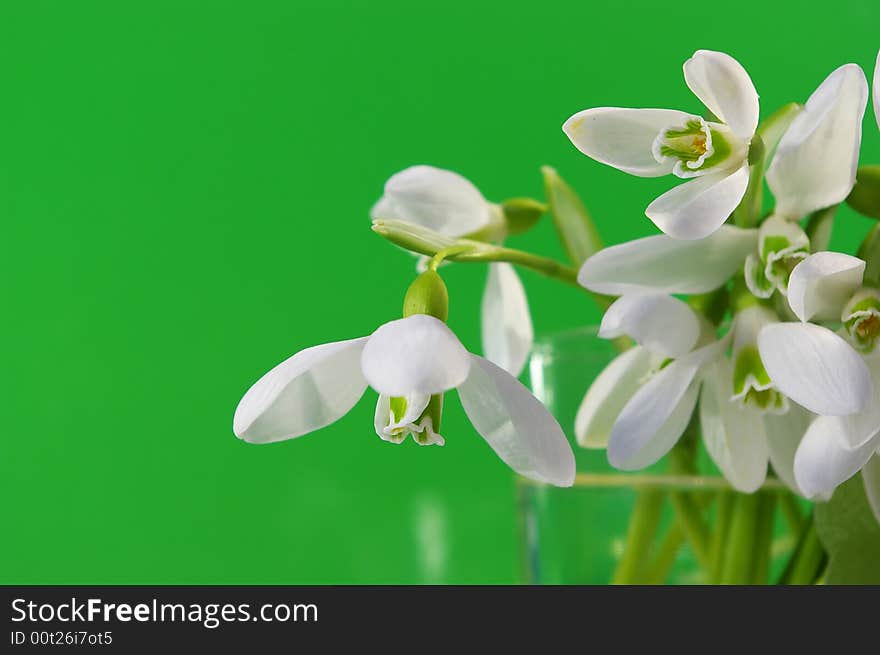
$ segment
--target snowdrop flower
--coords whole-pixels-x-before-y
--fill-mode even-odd
[[[607,447],[610,464],[624,470],[640,469],[655,463],[674,446],[685,429],[699,401],[699,416],[707,451],[734,488],[746,492],[753,492],[765,482],[769,461],[788,483],[794,487],[793,463],[795,450],[808,422],[807,412],[790,410],[788,400],[776,389],[763,367],[757,351],[756,338],[763,326],[777,320],[774,313],[758,304],[739,313],[730,334],[716,341],[711,327],[680,300],[657,293],[639,292],[622,296],[607,310],[599,334],[610,339],[625,333],[640,344],[616,357],[592,384],[579,408],[575,430],[580,445],[590,448]],[[732,362],[724,355],[732,340],[733,346]]]
[[[457,173],[425,165],[408,168],[392,176],[386,183],[383,196],[370,211],[371,218],[407,221],[454,238],[474,235],[482,232],[492,240],[503,237],[504,221],[501,209],[497,204],[488,202],[472,183]],[[489,360],[516,376],[521,373],[533,344],[533,326],[523,285],[513,266],[507,263],[496,262],[489,265],[489,274],[483,296],[481,310],[481,327],[483,351]]]
[[[854,186],[861,135],[861,123],[867,100],[867,87],[863,72],[858,66],[851,64],[839,68],[826,78],[813,94],[782,136],[767,174],[768,183],[776,199],[774,213],[760,225],[758,252],[750,254],[745,265],[745,281],[751,293],[760,298],[770,298],[776,290],[783,295],[787,294],[788,277],[795,266],[809,254],[811,244],[807,235],[796,222],[808,214],[843,201]]]
[[[639,345],[626,351],[613,360],[592,384],[580,406],[576,419],[575,431],[579,444],[586,447],[607,447],[609,463],[622,470],[635,470],[654,464],[673,447],[686,428],[697,402],[701,382],[708,365],[724,352],[726,340],[717,341],[703,321],[683,302],[675,298],[654,292],[637,292],[620,298],[607,310],[600,329],[600,336],[611,338],[625,334],[636,340]]]
[[[794,401],[819,415],[809,425],[797,449],[794,461],[794,474],[798,488],[809,498],[827,499],[837,486],[866,466],[880,446],[880,358],[875,351],[880,331],[880,292],[861,287],[865,264],[862,260],[841,253],[819,252],[804,259],[792,272],[788,288],[788,303],[801,323],[780,323],[764,328],[759,335],[759,349],[773,382]],[[842,321],[844,337],[810,321]]]
[[[815,211],[842,202],[851,191],[855,183],[861,137],[861,126],[867,102],[868,88],[864,72],[856,64],[847,64],[833,71],[808,99],[804,108],[794,119],[779,142],[766,176],[768,184],[776,199],[775,215],[788,220],[798,220]]]
[[[799,408],[792,408],[787,397],[780,392],[766,371],[757,348],[758,335],[764,327],[778,321],[774,312],[758,303],[737,313],[732,331],[733,343],[731,360],[720,356],[706,375],[700,399],[699,415],[703,439],[710,456],[734,488],[744,492],[753,492],[763,485],[770,461],[781,478],[795,489],[793,470],[794,453],[811,416]]]
[[[814,320],[840,320],[844,309],[861,284],[865,266],[862,260],[842,253],[820,252],[811,255],[798,264],[791,273],[787,291],[789,306],[800,321],[778,323],[764,327],[758,337],[760,356],[772,380],[783,393],[802,406],[817,414],[831,416],[846,416],[863,410],[869,403],[874,393],[870,370],[861,356],[844,338],[827,328],[807,321]],[[853,326],[854,334],[861,333],[863,339],[870,337],[868,331],[880,326],[880,321],[869,317],[871,308],[866,307],[868,315],[854,313],[843,318]]]
[[[746,71],[735,59],[721,52],[698,50],[684,65],[684,77],[689,88],[715,117],[709,120],[697,115],[677,110],[603,107],[581,111],[567,120],[562,129],[580,151],[594,159],[636,176],[655,177],[670,174],[689,181],[663,194],[648,206],[645,213],[665,234],[678,239],[702,239],[714,233],[727,219],[740,202],[748,185],[748,159],[750,146],[758,124],[759,114],[758,95]]]
[[[776,290],[785,296],[791,272],[797,264],[810,254],[810,240],[802,228],[795,222],[787,221],[774,214],[763,222],[758,232],[758,249],[746,258],[744,276],[747,287],[754,296],[765,299],[770,298]]]
[[[300,351],[268,372],[247,391],[235,411],[233,426],[236,436],[251,443],[266,443],[295,438],[331,424],[349,412],[369,385],[380,394],[376,411],[375,429],[382,439],[398,444],[410,435],[421,445],[445,443],[437,432],[443,392],[456,388],[469,421],[504,462],[523,476],[560,486],[571,486],[575,472],[574,456],[561,428],[544,406],[515,378],[487,360],[468,352],[443,321],[421,313],[384,324],[368,337],[324,344]]]

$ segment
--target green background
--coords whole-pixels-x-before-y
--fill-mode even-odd
[[[566,117],[582,108],[604,105],[672,107],[700,111],[681,78],[681,64],[697,47],[728,51],[746,65],[760,93],[764,113],[790,100],[802,101],[835,66],[856,61],[871,73],[880,42],[880,6],[873,0],[837,0],[822,5],[744,0],[735,3],[579,2],[102,2],[28,1],[0,9],[0,213],[2,220],[2,416],[0,581],[8,583],[504,583],[517,581],[518,558],[513,476],[463,419],[457,399],[447,403],[444,449],[388,445],[373,434],[371,393],[339,424],[298,440],[260,447],[239,442],[231,433],[232,411],[248,386],[277,362],[308,345],[360,336],[397,315],[414,261],[370,233],[367,212],[390,174],[416,162],[455,169],[474,181],[489,199],[542,194],[539,165],[551,163],[582,193],[609,243],[654,233],[643,208],[671,182],[632,178],[579,156],[559,129]],[[525,272],[536,328],[542,334],[597,321],[586,295]],[[469,348],[479,350],[478,306],[486,268],[455,265],[444,270],[452,297],[451,324]],[[512,244],[561,258],[548,223]],[[869,223],[845,210],[835,245],[852,247]],[[862,162],[880,161],[880,136],[870,108],[865,121]]]

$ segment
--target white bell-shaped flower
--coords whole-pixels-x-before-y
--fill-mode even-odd
[[[862,281],[864,262],[848,255],[830,252],[820,252],[809,256],[799,263],[791,273],[787,293],[789,306],[801,322],[776,323],[763,328],[758,338],[759,353],[773,382],[784,394],[810,411],[820,415],[845,416],[865,410],[873,397],[874,391],[870,370],[864,360],[845,339],[824,326],[806,322],[811,319],[840,319],[842,310]]]
[[[835,70],[825,79],[807,101],[803,111],[796,116],[779,143],[766,176],[768,184],[776,199],[775,214],[790,220],[798,220],[810,213],[843,201],[854,187],[862,130],[861,126],[867,102],[868,88],[864,72],[856,64],[847,64]]]
[[[393,175],[386,183],[383,196],[372,208],[370,214],[373,219],[403,220],[455,238],[473,235],[496,224],[503,224],[500,207],[488,201],[472,183],[457,173],[425,165],[409,167]],[[483,351],[489,360],[516,376],[522,372],[533,345],[534,333],[528,302],[523,285],[513,266],[506,263],[497,262],[490,265],[481,307],[481,328]]]
[[[383,197],[370,210],[371,219],[401,220],[417,224],[448,236],[458,237],[475,232],[489,225],[492,219],[491,206],[476,187],[464,177],[454,172],[426,165],[417,165],[405,169],[393,175],[385,184]]]
[[[718,120],[708,120],[700,116],[677,110],[602,107],[581,111],[567,120],[562,128],[576,147],[591,158],[637,176],[654,177],[671,174],[689,181],[662,195],[648,206],[645,213],[663,232],[677,239],[702,239],[714,233],[727,219],[740,202],[748,185],[748,152],[759,121],[759,97],[748,74],[736,60],[724,53],[699,49],[683,66],[686,84]]]
[[[657,461],[673,447],[685,429],[696,404],[703,372],[726,348],[726,340],[716,341],[694,312],[682,301],[661,294],[640,292],[620,297],[607,311],[599,334],[607,339],[626,334],[641,344],[616,357],[594,381],[580,405],[576,419],[575,431],[579,444],[586,447],[607,447],[609,462],[618,469],[631,470],[643,468]]]
[[[746,258],[744,276],[749,291],[758,298],[770,298],[776,290],[786,295],[791,271],[798,263],[809,255],[810,247],[809,237],[797,223],[772,215],[762,223],[759,229],[758,249]]]
[[[574,455],[557,421],[529,391],[510,374],[483,358],[468,352],[444,322],[427,315],[418,314],[382,325],[369,337],[320,345],[297,353],[268,372],[247,391],[235,411],[233,430],[238,437],[251,443],[266,443],[298,437],[335,422],[353,407],[369,385],[380,394],[376,414],[376,429],[382,439],[398,443],[411,433],[419,444],[444,444],[443,438],[435,432],[430,398],[456,387],[471,423],[503,461],[520,474],[536,480],[560,486],[571,486],[575,473]]]

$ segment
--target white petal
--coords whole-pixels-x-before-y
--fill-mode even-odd
[[[791,404],[789,411],[785,415],[765,414],[764,421],[770,460],[777,476],[793,491],[800,495],[804,495],[797,485],[794,473],[794,460],[797,449],[809,425],[815,416],[797,405]]]
[[[666,234],[674,238],[689,240],[702,239],[709,236],[719,229],[739,204],[747,188],[749,175],[748,166],[744,165],[731,174],[725,172],[710,174],[690,180],[673,188],[653,201],[645,211],[646,215]]]
[[[826,328],[808,323],[778,323],[764,327],[758,338],[758,345],[762,361],[771,379],[780,391],[807,409],[818,414],[840,416],[860,411],[871,401],[874,392],[870,372],[864,361],[845,340]]]
[[[528,389],[507,372],[481,357],[471,355],[472,361],[468,378],[458,389],[464,410],[475,428],[486,440],[499,457],[515,471],[529,478],[559,486],[572,486],[575,474],[575,462],[572,450],[559,424],[542,403],[535,398]]]
[[[878,128],[880,128],[880,51],[876,60],[873,81],[873,102],[875,117],[878,124]]]
[[[877,521],[880,522],[880,455],[875,454],[862,469],[863,482],[865,487],[866,494],[871,508]],[[875,79],[875,92],[877,87]]]
[[[826,251],[814,253],[797,264],[790,275],[787,294],[790,308],[801,321],[818,320],[840,320],[842,311],[846,303],[862,283],[865,266],[864,260],[846,254]]]
[[[606,447],[615,421],[623,408],[639,388],[642,382],[652,368],[654,358],[647,349],[636,346],[620,354],[596,377],[586,394],[578,410],[575,423],[575,432],[579,445],[588,448],[602,448]]]
[[[730,484],[739,491],[750,493],[758,489],[765,481],[769,454],[762,415],[751,408],[744,408],[731,400],[733,393],[732,385],[733,371],[728,360],[721,358],[710,370],[704,379],[700,402],[700,419],[703,439],[709,454]]]
[[[476,187],[468,180],[454,172],[420,164],[394,174],[386,183],[384,197],[371,209],[371,218],[404,220],[441,233],[447,236],[461,236],[485,227],[491,221],[491,207]]]
[[[578,274],[578,283],[596,293],[615,295],[647,290],[673,294],[705,293],[721,286],[742,266],[745,259],[757,246],[757,230],[745,230],[730,226],[723,226],[710,237],[697,241],[684,241],[661,235],[644,238],[603,249],[585,261]]]
[[[598,334],[602,338],[610,339],[626,335],[652,352],[673,358],[682,356],[691,350],[700,335],[700,323],[694,311],[683,301],[665,294],[651,292],[624,294],[605,311]]]
[[[776,199],[776,212],[788,218],[799,219],[814,211],[840,202],[845,199],[854,185],[861,137],[861,125],[867,101],[868,89],[864,73],[856,64],[849,64],[839,68],[826,78],[808,100],[804,109],[794,120],[780,142],[767,173],[767,181]]]
[[[880,434],[859,449],[850,450],[842,447],[839,432],[842,427],[840,418],[831,416],[819,416],[810,425],[796,453],[794,467],[797,484],[807,498],[828,498],[837,486],[856,474],[874,453],[880,443]]]
[[[746,140],[750,139],[757,128],[759,117],[759,98],[751,79],[740,63],[725,53],[699,49],[684,65],[684,74],[687,85],[709,110],[730,127],[740,137]]]
[[[523,286],[513,266],[507,263],[494,263],[489,265],[489,274],[482,300],[481,315],[482,339],[484,354],[488,359],[515,376],[519,376],[525,364],[533,343],[534,333],[527,300]]]
[[[275,367],[258,380],[246,393],[236,408],[232,429],[239,438],[252,443],[267,443],[297,437],[331,424],[347,413],[364,393],[367,383],[361,371],[360,357],[368,338],[357,339],[320,345],[299,352]]]
[[[442,321],[427,315],[415,315],[387,323],[378,328],[368,339],[362,354],[363,373],[370,385],[379,393],[391,396],[407,396],[413,393],[436,394],[458,386],[467,378],[470,365],[470,356],[453,332]]]
[[[702,347],[673,362],[652,376],[627,402],[613,426],[608,445],[608,459],[612,466],[624,470],[635,470],[646,467],[656,462],[672,448],[686,428],[695,407],[700,386],[699,379],[703,369],[723,353],[730,339],[726,338]]]
[[[659,109],[638,109],[603,107],[581,111],[570,117],[563,126],[563,130],[578,150],[595,160],[631,174],[644,177],[655,177],[671,173],[674,165],[673,159],[658,164],[652,152],[653,142],[663,129],[675,126],[683,126],[692,116],[682,111]]]
[[[880,398],[875,397],[868,404],[866,408],[859,412],[841,417],[840,429],[837,433],[842,439],[842,447],[853,450],[859,448],[869,441],[880,428]],[[880,358],[876,355],[866,360],[871,373],[874,389],[880,389]]]

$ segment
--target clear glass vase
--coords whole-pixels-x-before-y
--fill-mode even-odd
[[[617,353],[613,344],[597,337],[597,328],[584,328],[551,335],[536,342],[528,369],[530,387],[558,419],[572,445],[576,457],[578,474],[573,488],[561,489],[519,478],[518,490],[522,551],[522,579],[526,584],[607,584],[627,577],[621,569],[639,567],[639,582],[658,584],[697,584],[710,582],[704,547],[701,562],[681,524],[680,502],[699,512],[710,537],[723,496],[727,502],[739,497],[720,476],[669,474],[665,461],[636,474],[618,472],[607,463],[605,450],[587,450],[575,444],[574,425],[577,409],[591,383]],[[651,513],[652,544],[639,561],[623,561],[638,513]],[[774,553],[774,561],[764,565],[767,570],[778,571],[793,545],[788,531],[772,522],[779,522],[778,512],[770,517],[770,539],[779,536],[766,550]],[[769,480],[761,494],[778,494],[785,491],[776,479]]]

